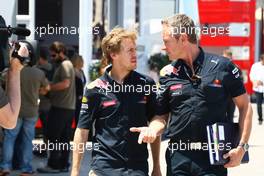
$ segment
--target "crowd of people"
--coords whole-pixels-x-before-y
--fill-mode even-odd
[[[20,75],[21,83],[21,105],[16,126],[12,129],[3,129],[3,135],[2,156],[0,164],[0,175],[8,175],[12,169],[17,169],[21,170],[21,176],[33,175],[35,171],[32,166],[33,152],[32,154],[33,147],[32,142],[35,136],[35,126],[39,117],[42,123],[44,143],[50,142],[55,144],[58,143],[70,144],[72,126],[74,116],[77,123],[80,109],[82,94],[86,80],[82,70],[83,64],[83,59],[81,55],[76,54],[71,58],[66,57],[66,48],[64,44],[60,42],[55,42],[50,46],[48,51],[44,48],[40,49],[39,57],[35,63],[33,62],[36,60],[33,49],[30,43],[26,42],[23,43],[29,52],[30,63],[22,68]],[[51,173],[68,172],[69,168],[69,160],[70,150],[51,150],[49,154],[47,166],[43,168],[37,168],[38,172]]]

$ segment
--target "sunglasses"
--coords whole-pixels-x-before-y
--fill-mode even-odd
[[[51,54],[52,59],[53,58],[57,56],[57,54]]]

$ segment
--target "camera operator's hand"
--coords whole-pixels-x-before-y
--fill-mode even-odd
[[[21,71],[23,67],[23,66],[20,61],[19,59],[15,58],[11,58],[10,63],[10,69],[13,71]]]
[[[18,58],[15,58],[10,55],[10,69],[14,71],[21,71],[21,70],[23,67],[23,65]],[[27,57],[29,56],[29,52],[25,44],[20,42],[19,45],[20,43],[20,47],[18,51],[18,55],[22,57]],[[10,53],[11,53],[14,51],[12,50]]]

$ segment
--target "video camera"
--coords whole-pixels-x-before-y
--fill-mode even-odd
[[[18,58],[23,65],[28,65],[33,66],[36,62],[38,50],[38,42],[34,40],[30,41],[22,40],[14,42],[10,45],[8,41],[8,38],[13,34],[21,36],[29,36],[30,34],[30,30],[26,29],[27,28],[17,27],[13,28],[9,26],[7,28],[5,21],[1,15],[0,16],[0,71],[4,70],[5,68],[9,66],[9,51],[10,47],[13,47],[14,49],[11,55],[13,57]],[[26,45],[26,46],[29,51],[29,57],[23,57],[18,54],[19,48],[20,50],[20,46],[19,42],[21,42]]]

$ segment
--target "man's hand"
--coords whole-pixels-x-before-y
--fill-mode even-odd
[[[13,52],[13,48],[10,53],[10,63],[10,67],[12,71],[22,71],[20,70],[24,67],[23,66],[19,60],[20,59],[15,58],[14,59],[11,55]],[[29,56],[29,52],[25,44],[20,42],[19,45],[20,43],[20,47],[18,51],[18,55],[20,55],[22,57],[27,57]]]
[[[136,132],[140,133],[138,139],[138,143],[141,144],[143,143],[141,142],[148,143],[153,143],[155,140],[157,136],[157,133],[152,130],[151,128],[147,127],[134,127],[130,128],[131,133],[132,132]]]
[[[235,148],[231,150],[223,156],[225,160],[226,159],[229,157],[230,161],[226,164],[223,166],[226,168],[234,167],[239,166],[243,157],[245,153],[244,149],[242,147],[239,147]]]
[[[16,71],[20,72],[22,70],[23,66],[19,60],[20,59],[15,58],[11,58],[10,63],[10,71]]]

